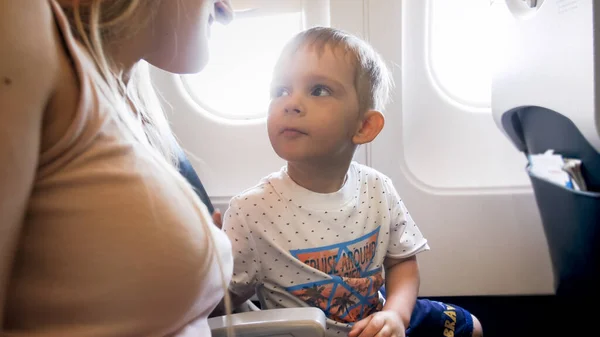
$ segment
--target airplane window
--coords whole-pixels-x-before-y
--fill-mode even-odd
[[[509,13],[499,6],[506,6],[505,1],[493,0],[437,0],[429,2],[430,6],[429,10],[428,55],[429,71],[436,86],[450,99],[464,106],[490,112],[492,63],[494,55],[490,52],[495,34],[494,27],[499,26],[494,23],[501,18],[502,13]]]
[[[240,120],[260,118],[265,116],[269,102],[269,88],[273,67],[282,48],[289,39],[303,28],[303,18],[302,11],[296,12],[272,13],[268,15],[241,17],[236,18],[229,26],[214,25],[212,29],[210,62],[201,73],[182,76],[182,82],[191,96],[203,111],[216,115],[223,118]]]

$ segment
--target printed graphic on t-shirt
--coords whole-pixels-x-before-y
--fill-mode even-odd
[[[294,286],[285,289],[290,293],[301,299],[311,306],[321,308],[329,318],[339,322],[348,323],[356,322],[374,312],[381,310],[382,306],[379,300],[378,292],[383,284],[382,267],[369,271],[378,246],[379,228],[370,233],[354,240],[324,247],[290,251],[291,255],[307,265],[331,276],[329,279]]]

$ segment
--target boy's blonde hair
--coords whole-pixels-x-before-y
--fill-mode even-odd
[[[369,110],[375,110],[383,112],[390,99],[390,94],[394,84],[390,71],[381,56],[366,42],[358,37],[340,29],[318,26],[303,31],[294,36],[286,45],[281,53],[280,60],[294,53],[302,47],[314,47],[321,53],[328,47],[334,50],[341,50],[350,57],[355,69],[355,85],[358,95],[360,112],[363,113]]]

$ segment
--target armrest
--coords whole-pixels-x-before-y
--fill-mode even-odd
[[[255,311],[239,313],[231,315],[231,322],[235,332],[235,337],[261,337],[274,336],[297,337],[320,337],[324,336],[325,330],[325,314],[319,309],[311,307],[304,308],[290,308]],[[208,322],[213,337],[227,337],[227,321],[225,316],[210,318]]]

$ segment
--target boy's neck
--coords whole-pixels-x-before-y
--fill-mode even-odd
[[[332,193],[341,189],[345,182],[346,177],[351,161],[350,159],[349,161],[337,164],[325,163],[318,164],[310,163],[297,163],[287,162],[287,172],[291,179],[297,184],[311,191],[318,193]]]

